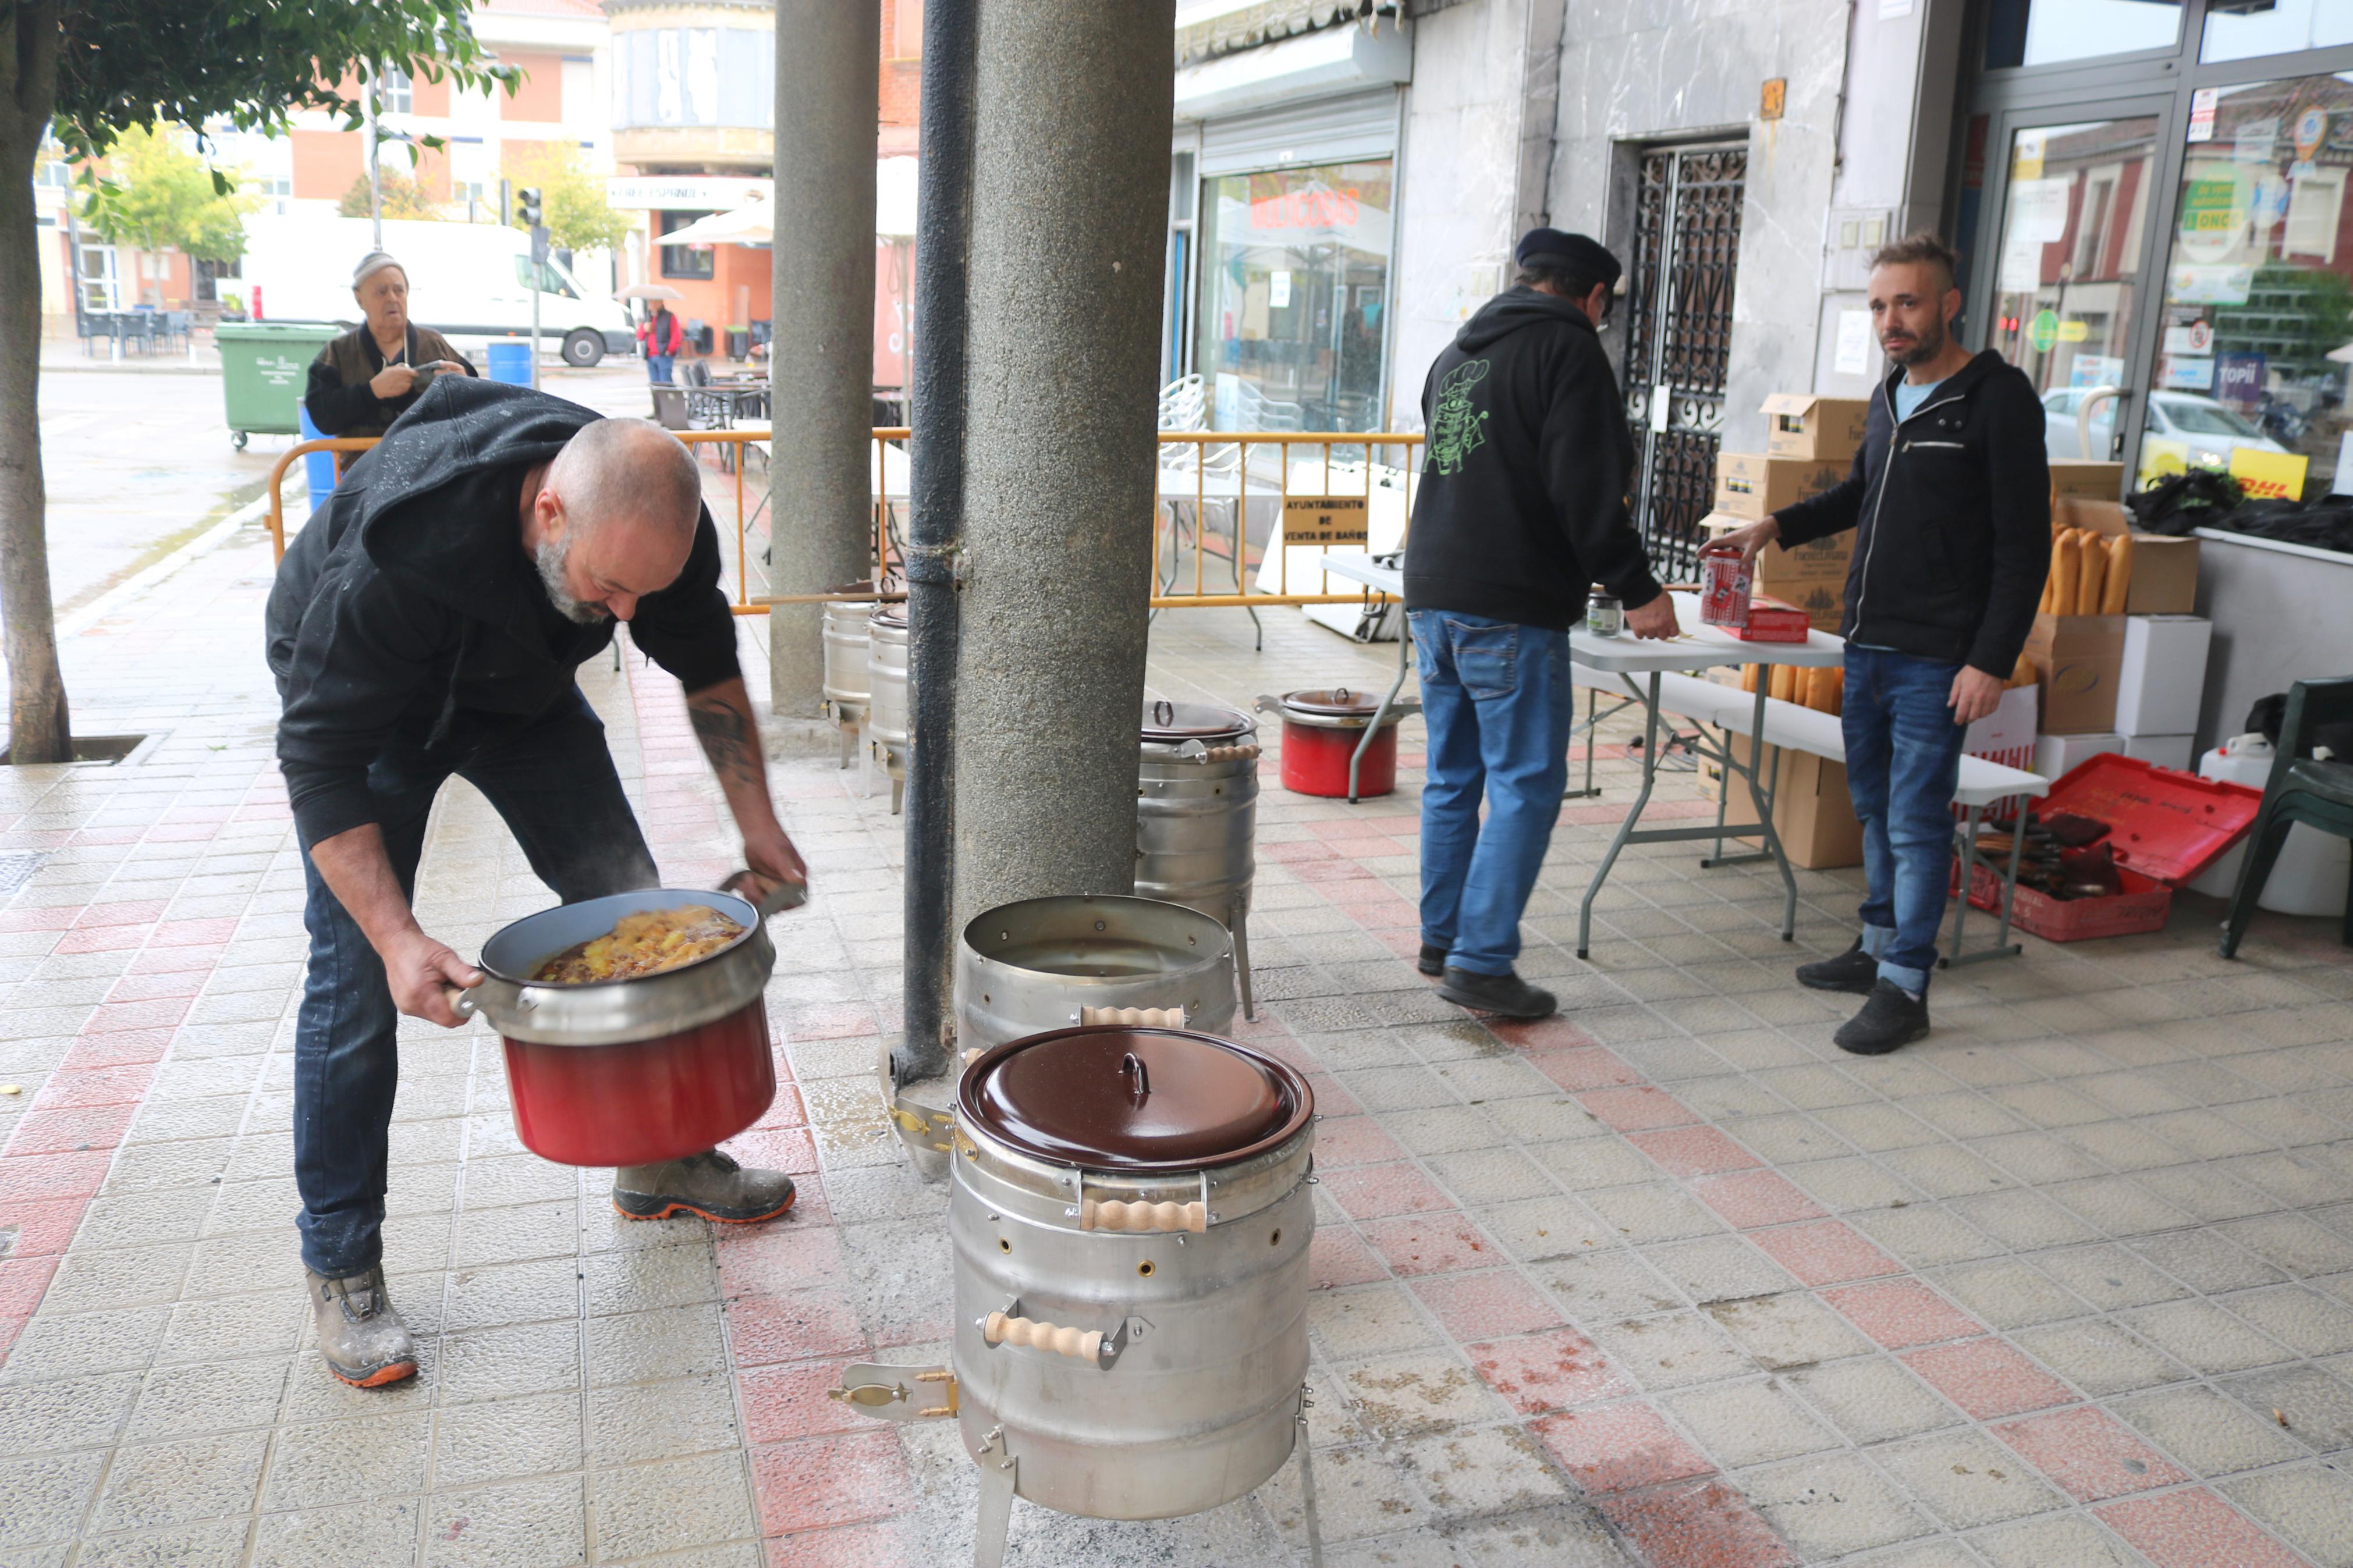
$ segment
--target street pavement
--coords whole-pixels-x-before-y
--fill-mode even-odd
[[[1574,957],[1576,900],[1631,789],[1621,730],[1605,733],[1599,799],[1567,808],[1527,921],[1524,972],[1563,993],[1561,1018],[1489,1027],[1443,1005],[1412,969],[1420,721],[1408,721],[1398,793],[1356,806],[1284,794],[1269,734],[1252,934],[1262,1017],[1240,1033],[1309,1073],[1320,1109],[1308,1474],[1297,1456],[1252,1497],[1194,1519],[1117,1525],[1016,1507],[1013,1564],[1757,1568],[1803,1563],[1896,1568],[2250,1568],[2353,1562],[2353,966],[2326,922],[2263,918],[2241,963],[2213,954],[2214,901],[2184,895],[2167,931],[2027,952],[1938,978],[1935,1037],[1886,1059],[1845,1058],[1829,1041],[1852,1002],[1795,988],[1789,967],[1848,942],[1857,876],[1803,872],[1798,942],[1778,940],[1779,879],[1666,845],[1629,850],[1600,904],[1591,963]],[[303,950],[300,862],[269,750],[274,705],[258,650],[269,545],[249,528],[66,641],[66,672],[89,725],[160,737],[133,764],[0,773],[0,1073],[23,1092],[0,1100],[0,1565],[666,1563],[826,1568],[958,1563],[969,1549],[976,1478],[952,1429],[872,1425],[824,1394],[849,1360],[939,1360],[950,1321],[944,1194],[904,1164],[871,1076],[899,997],[901,821],[828,757],[778,757],[775,794],[813,869],[813,902],[782,920],[769,1005],[783,1089],[736,1152],[796,1171],[804,1196],[790,1218],[743,1230],[617,1220],[602,1173],[545,1165],[519,1148],[494,1037],[405,1026],[387,1242],[393,1292],[422,1339],[421,1377],[385,1392],[333,1384],[310,1346],[290,1215],[290,1033]],[[726,870],[736,849],[672,682],[636,657],[581,672],[669,879],[692,887]],[[1394,658],[1270,611],[1263,655],[1234,611],[1160,616],[1148,679],[1156,695],[1245,704],[1256,691],[1382,681]],[[464,951],[549,899],[479,795],[453,784],[435,816],[417,904],[427,927]],[[1667,774],[1656,810],[1703,815],[1695,777]],[[757,682],[763,622],[742,627]]]

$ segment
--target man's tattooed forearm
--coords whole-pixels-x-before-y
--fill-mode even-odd
[[[714,771],[724,780],[754,782],[761,778],[757,733],[750,716],[723,700],[689,702],[691,723]]]

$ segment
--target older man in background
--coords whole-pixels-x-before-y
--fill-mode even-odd
[[[335,1377],[373,1387],[415,1374],[415,1344],[387,1299],[381,1256],[399,1014],[456,1027],[455,997],[482,976],[420,926],[409,906],[428,817],[438,786],[454,773],[478,787],[516,836],[536,874],[566,902],[658,884],[656,869],[575,672],[628,621],[635,644],[684,685],[691,719],[743,837],[754,900],[807,872],[771,807],[756,724],[737,662],[734,622],[719,587],[719,546],[691,455],[670,434],[643,420],[617,419],[520,387],[453,377],[437,382],[352,470],[285,555],[268,605],[268,656],[284,702],[277,746],[305,858],[311,957],[296,1036],[294,1138],[301,1242],[320,1350]],[[614,1205],[637,1219],[685,1212],[728,1223],[768,1219],[790,1207],[794,1184],[784,1173],[747,1170],[716,1152],[615,1173]]]

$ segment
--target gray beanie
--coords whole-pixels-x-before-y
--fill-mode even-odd
[[[352,286],[355,290],[370,277],[376,272],[388,268],[401,270],[406,279],[406,270],[397,260],[387,252],[378,250],[370,252],[360,260],[353,274]]]

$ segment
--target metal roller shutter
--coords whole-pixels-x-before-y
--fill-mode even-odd
[[[1397,151],[1399,106],[1398,89],[1385,88],[1343,97],[1322,99],[1206,122],[1201,131],[1199,172],[1205,176],[1284,166],[1323,164],[1356,159],[1391,157]]]

